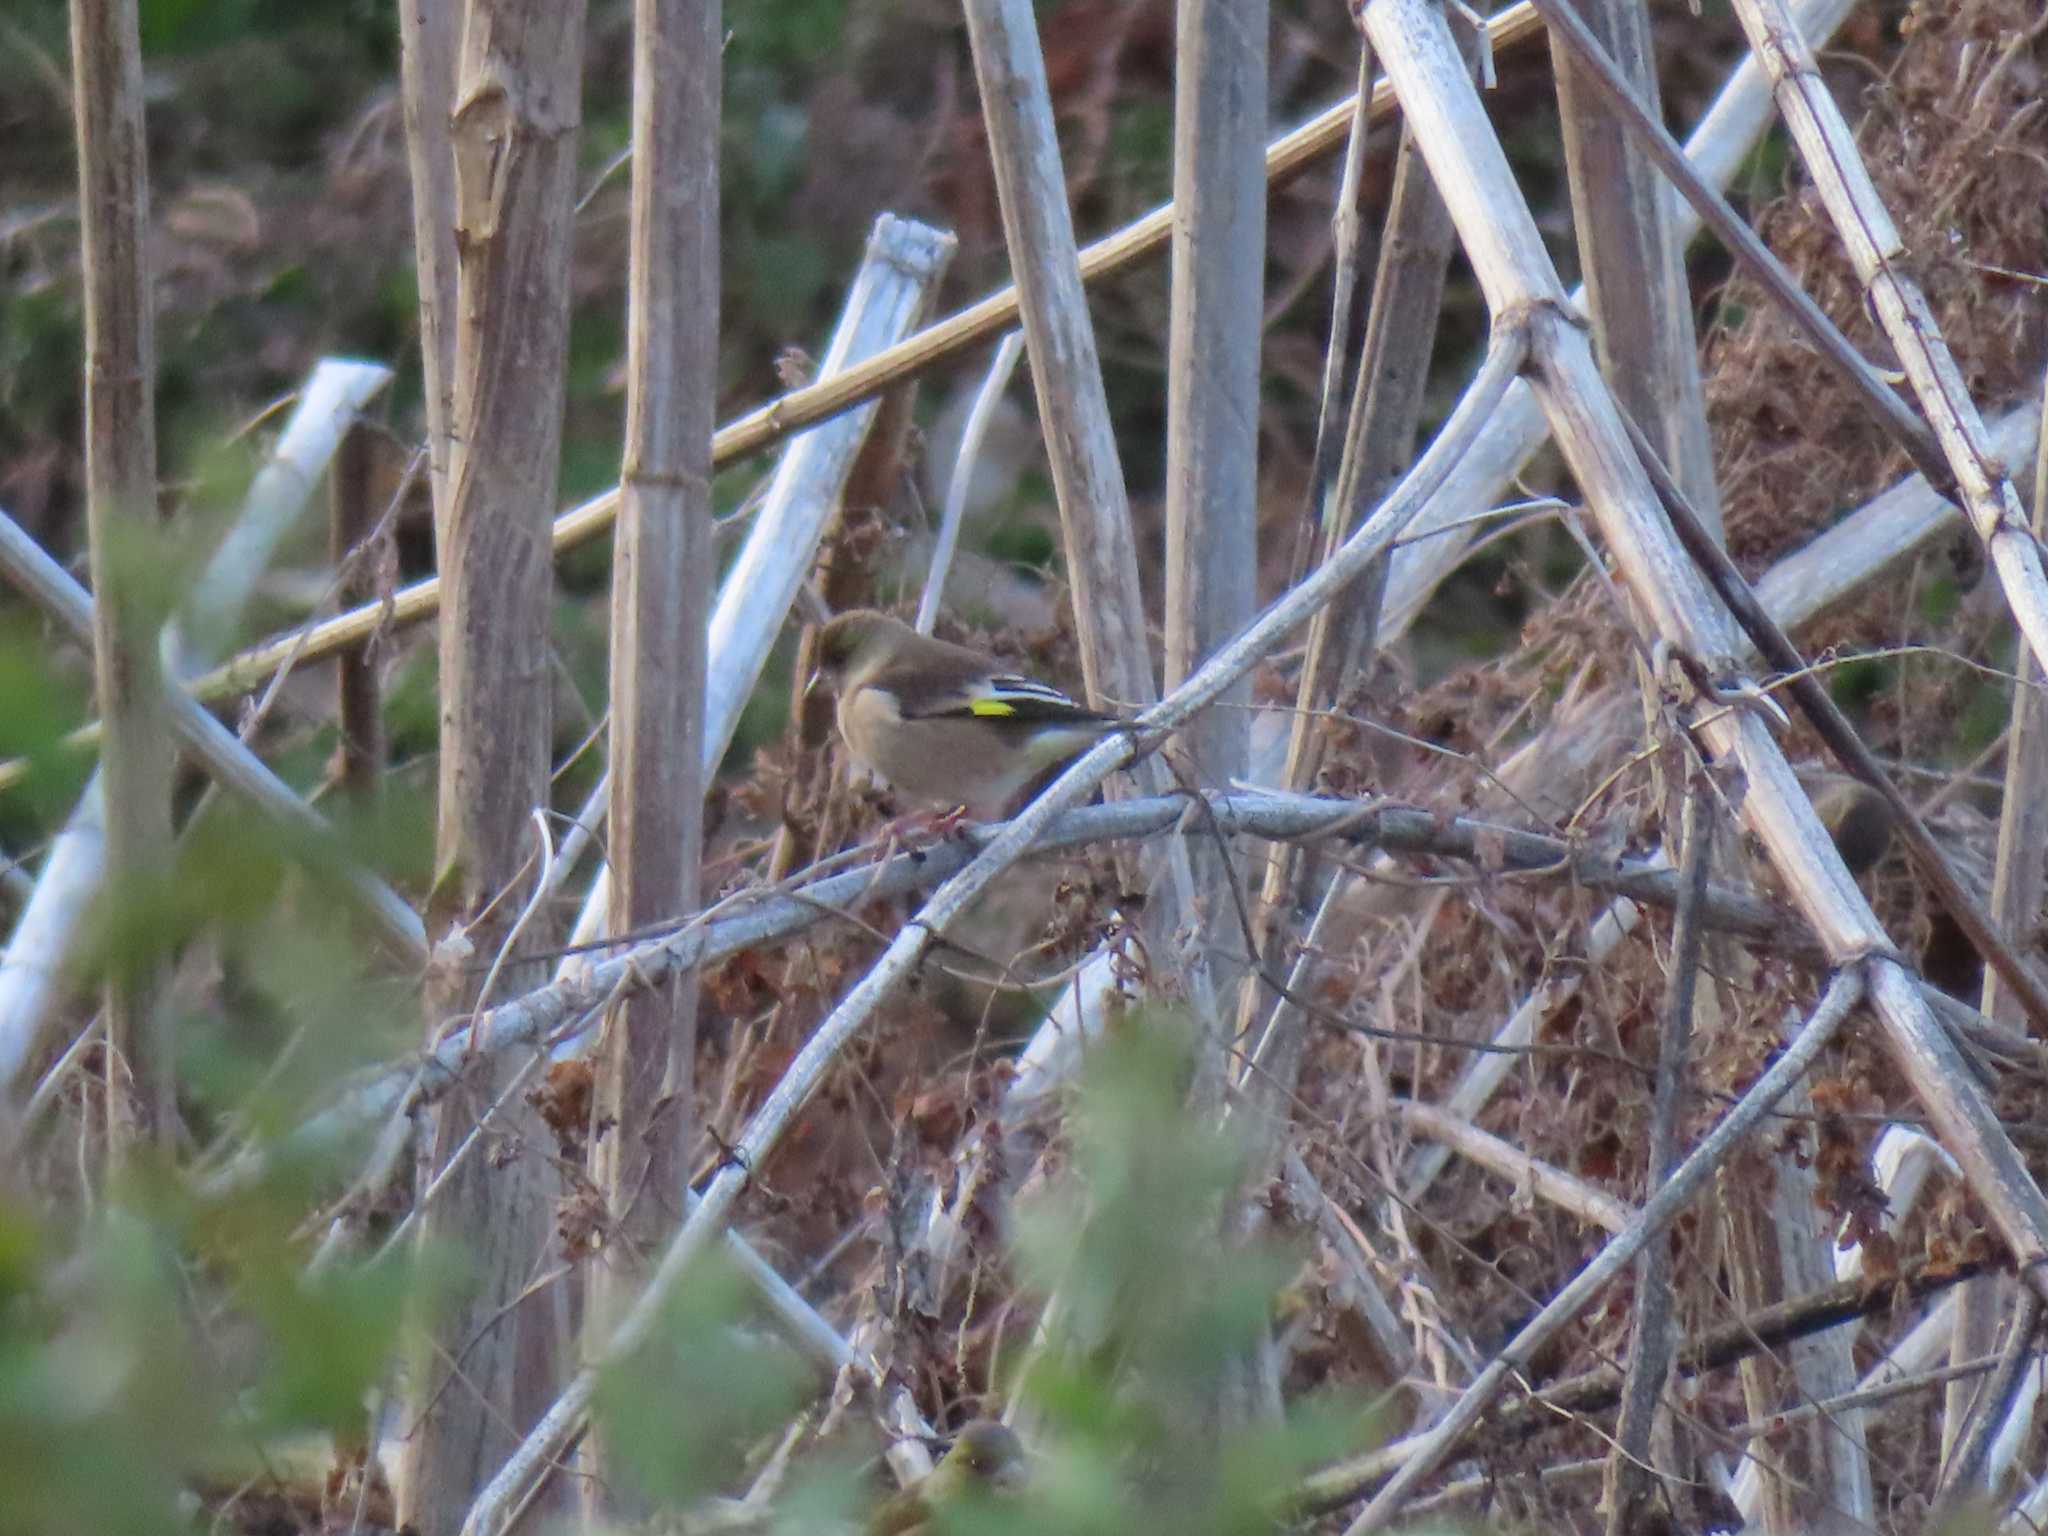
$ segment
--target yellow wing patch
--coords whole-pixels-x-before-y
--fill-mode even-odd
[[[969,705],[969,713],[974,716],[999,718],[1015,716],[1016,712],[1015,705],[998,698],[974,698]]]

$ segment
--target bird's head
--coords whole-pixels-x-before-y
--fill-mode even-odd
[[[1007,1426],[993,1419],[977,1419],[962,1427],[945,1459],[947,1465],[957,1464],[965,1481],[972,1485],[993,1488],[1010,1488],[1021,1482],[1026,1469],[1026,1454],[1020,1438]]]
[[[899,620],[875,610],[857,609],[835,615],[818,633],[814,651],[814,670],[808,692],[823,687],[837,690],[862,662],[894,642],[907,628]]]

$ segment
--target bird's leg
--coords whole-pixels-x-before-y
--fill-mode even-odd
[[[963,804],[946,811],[920,810],[899,816],[886,824],[880,835],[882,851],[879,858],[884,862],[899,851],[917,852],[920,848],[935,844],[953,835],[969,823],[968,810]]]

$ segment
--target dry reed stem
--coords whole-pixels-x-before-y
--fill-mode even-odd
[[[70,13],[79,187],[85,345],[84,391],[86,524],[93,589],[99,594],[92,622],[95,692],[105,727],[105,862],[117,889],[141,894],[166,873],[171,847],[171,773],[155,630],[165,594],[153,591],[157,526],[154,307],[148,249],[150,204],[137,0],[72,0]],[[162,980],[147,939],[131,934],[125,951],[111,955],[105,991],[108,1155],[117,1164],[137,1142],[170,1148],[177,1139],[171,1013],[157,1004]],[[55,953],[35,957],[53,970],[62,962]]]

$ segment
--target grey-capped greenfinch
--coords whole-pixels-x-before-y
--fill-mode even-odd
[[[1122,723],[1118,716],[1085,707],[1049,684],[1017,674],[978,651],[930,638],[890,615],[871,610],[854,610],[834,616],[818,634],[813,687],[830,687],[837,696],[837,731],[854,759],[906,797],[941,807],[963,807],[978,820],[997,819],[1009,813],[1021,791]]]

